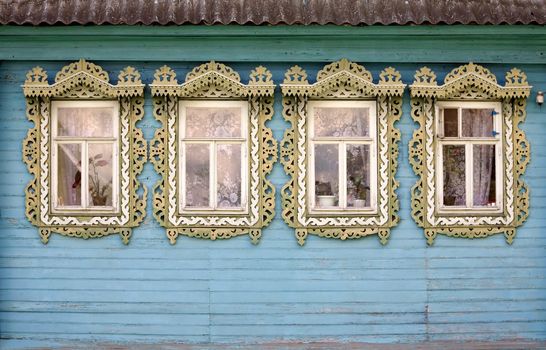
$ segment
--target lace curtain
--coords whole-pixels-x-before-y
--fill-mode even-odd
[[[57,139],[58,154],[57,167],[57,206],[85,206],[81,199],[82,173],[82,152],[87,148],[88,158],[87,162],[88,176],[88,201],[87,206],[112,206],[113,158],[113,142],[100,141],[100,137],[113,138],[112,108],[70,108],[64,107],[57,110]],[[64,135],[77,140],[59,142]]]
[[[473,206],[486,206],[495,203],[494,183],[495,179],[494,169],[495,151],[495,146],[490,144],[473,144],[471,150],[473,153],[473,162],[472,166],[473,172]],[[465,148],[461,145],[444,145],[444,205],[462,206],[466,206],[465,165]],[[462,132],[463,137],[491,137],[493,130],[492,109],[463,109]]]

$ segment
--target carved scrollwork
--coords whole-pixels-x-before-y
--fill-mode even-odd
[[[529,210],[529,189],[521,178],[530,159],[530,146],[519,125],[525,118],[525,102],[532,88],[528,84],[524,73],[515,68],[507,73],[505,86],[499,85],[495,76],[487,68],[471,63],[452,69],[446,77],[443,85],[437,85],[435,73],[425,66],[417,71],[414,82],[411,86],[411,116],[418,125],[409,144],[409,160],[418,179],[411,191],[411,204],[412,216],[418,226],[423,228],[428,245],[432,245],[438,233],[452,237],[482,238],[499,233],[504,233],[507,242],[511,244],[515,236],[515,229],[526,220]],[[504,180],[503,189],[505,201],[504,214],[494,216],[476,216],[472,214],[453,216],[442,216],[436,212],[435,195],[436,188],[435,179],[435,135],[434,131],[435,105],[436,100],[498,100],[502,101],[504,156]]]
[[[402,112],[402,96],[405,86],[401,81],[401,75],[391,66],[381,72],[379,82],[375,84],[370,72],[360,65],[344,59],[325,66],[317,75],[317,81],[313,84],[308,84],[306,71],[295,65],[286,72],[284,82],[281,86],[283,94],[283,116],[291,125],[285,132],[280,151],[281,162],[289,179],[281,189],[282,203],[282,216],[285,222],[294,229],[299,244],[303,245],[308,234],[337,239],[354,239],[377,233],[382,244],[386,244],[392,227],[398,223],[399,204],[396,191],[399,185],[395,178],[398,162],[398,146],[401,134],[394,124],[400,119]],[[325,216],[316,216],[307,213],[306,179],[307,171],[307,104],[310,99],[367,99],[374,98],[377,104],[378,153],[378,210],[376,214],[364,214],[360,216],[347,216],[342,213]]]
[[[55,84],[48,85],[46,72],[37,67],[30,71],[23,87],[27,104],[27,117],[35,125],[28,132],[23,142],[23,159],[32,178],[26,188],[26,216],[31,223],[39,228],[40,237],[44,243],[48,243],[51,232],[55,232],[67,236],[86,239],[101,237],[115,233],[119,234],[126,245],[131,235],[131,229],[138,226],[146,216],[146,188],[139,182],[138,177],[147,158],[147,146],[141,130],[135,125],[144,115],[143,85],[140,80],[140,75],[133,67],[127,67],[119,74],[119,85],[110,85],[108,74],[99,66],[81,59],[63,68],[56,75]],[[51,147],[49,137],[51,130],[50,102],[55,99],[68,97],[74,99],[117,99],[119,103],[120,177],[119,195],[122,209],[119,214],[106,216],[98,212],[89,211],[90,216],[75,216],[54,214],[50,211],[51,189],[50,157]]]
[[[273,117],[273,93],[275,86],[272,81],[272,75],[265,67],[259,66],[251,72],[248,85],[241,83],[238,73],[226,65],[213,61],[197,67],[187,74],[185,84],[173,84],[176,74],[168,66],[161,67],[156,73],[152,87],[154,116],[162,125],[156,132],[150,146],[150,160],[161,177],[153,188],[153,215],[164,228],[171,244],[175,244],[179,235],[212,240],[223,239],[246,234],[250,236],[252,242],[256,244],[261,236],[261,229],[269,224],[275,215],[275,188],[267,177],[278,157],[277,143],[266,123]],[[249,173],[250,185],[248,214],[235,216],[223,215],[195,215],[181,214],[177,209],[179,186],[179,170],[177,166],[180,156],[176,149],[178,138],[177,128],[179,99],[186,98],[247,100],[249,108]]]

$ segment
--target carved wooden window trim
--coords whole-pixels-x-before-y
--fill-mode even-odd
[[[358,64],[343,59],[325,66],[317,75],[317,80],[313,85],[308,82],[306,72],[297,65],[286,71],[284,83],[281,85],[283,94],[283,117],[292,125],[286,132],[281,145],[281,162],[290,178],[282,189],[283,218],[288,225],[294,228],[296,237],[300,246],[304,244],[309,233],[323,237],[341,239],[356,239],[377,233],[381,243],[386,244],[390,234],[390,229],[398,224],[399,218],[397,213],[399,206],[396,190],[398,186],[395,176],[398,162],[398,143],[400,139],[400,131],[393,125],[402,115],[402,97],[405,86],[401,81],[400,73],[390,66],[381,72],[377,84],[373,83],[371,73]],[[308,125],[307,109],[309,101],[329,99],[339,101],[369,100],[376,101],[377,120],[378,192],[377,213],[369,213],[361,212],[352,214],[345,212],[320,216],[308,213],[307,181],[308,159]]]
[[[64,66],[56,75],[54,83],[49,85],[46,72],[39,66],[28,72],[23,89],[26,98],[28,119],[36,125],[29,130],[23,144],[23,159],[33,178],[26,188],[26,216],[33,225],[37,226],[43,243],[47,243],[52,232],[68,236],[86,239],[100,237],[116,233],[120,234],[123,243],[128,244],[133,228],[138,226],[145,217],[146,189],[137,179],[147,158],[146,144],[141,131],[135,124],[143,117],[143,96],[144,86],[141,82],[139,73],[133,67],[127,67],[119,74],[117,86],[109,83],[109,76],[101,67],[83,60]],[[77,215],[52,211],[50,202],[52,198],[51,189],[51,147],[52,143],[51,116],[51,103],[57,100],[88,101],[118,101],[119,133],[119,181],[118,192],[120,211],[113,213],[90,210]]]
[[[251,72],[248,84],[241,83],[239,74],[223,64],[212,61],[194,68],[187,76],[184,83],[178,84],[175,73],[169,66],[163,66],[155,72],[154,81],[150,86],[152,91],[154,115],[162,126],[157,130],[150,146],[150,160],[161,177],[154,187],[154,216],[166,230],[166,234],[171,244],[175,244],[179,235],[214,240],[248,234],[255,245],[261,237],[261,230],[269,224],[274,217],[275,189],[265,176],[271,172],[273,164],[277,159],[277,144],[270,129],[264,124],[273,117],[273,95],[275,87],[272,81],[272,74],[264,67],[260,66]],[[212,211],[211,213],[180,213],[177,205],[180,201],[180,171],[179,132],[176,127],[180,116],[180,101],[192,99],[215,101],[227,100],[248,102],[248,134],[250,147],[248,153],[249,184],[248,191],[248,214],[235,214]]]
[[[527,219],[529,208],[529,189],[521,178],[530,159],[530,146],[523,131],[519,128],[519,124],[524,121],[526,101],[531,89],[523,72],[515,68],[506,74],[504,86],[499,85],[495,76],[487,69],[479,65],[471,63],[454,69],[446,77],[443,85],[438,85],[435,73],[425,66],[417,71],[414,82],[411,86],[412,117],[419,125],[409,145],[409,160],[419,180],[411,189],[412,216],[418,225],[423,228],[428,245],[432,245],[438,233],[453,237],[482,238],[499,233],[504,233],[507,243],[512,244],[517,228]],[[501,132],[503,151],[503,213],[478,213],[474,211],[461,212],[457,215],[448,215],[438,212],[436,197],[438,193],[435,173],[437,169],[435,158],[437,135],[435,126],[436,108],[439,101],[495,101],[501,103],[503,128]]]

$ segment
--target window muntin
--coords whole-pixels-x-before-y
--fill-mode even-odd
[[[181,173],[180,180],[180,213],[215,212],[222,212],[238,214],[243,214],[247,212],[248,173],[248,161],[247,157],[248,141],[248,101],[224,101],[180,100],[180,146],[181,154],[180,169]]]
[[[375,156],[376,142],[376,109],[374,101],[309,101],[308,106],[310,119],[309,128],[309,203],[311,212],[319,213],[341,211],[376,212],[377,177],[377,161]]]
[[[52,211],[57,212],[114,212],[118,210],[118,196],[119,170],[118,149],[119,145],[118,128],[118,101],[52,101],[52,167]]]
[[[436,200],[438,204],[439,211],[445,213],[471,210],[498,213],[503,211],[503,202],[502,198],[503,190],[502,153],[503,155],[501,104],[497,102],[468,102],[444,101],[437,103],[437,173],[438,192]]]

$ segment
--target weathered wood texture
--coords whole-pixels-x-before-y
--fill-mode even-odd
[[[546,183],[546,107],[539,108],[534,102],[536,91],[546,89],[545,46],[523,47],[534,39],[546,42],[544,31],[533,39],[534,28],[512,35],[520,39],[504,42],[502,29],[486,41],[502,50],[503,55],[466,40],[464,34],[457,38],[436,34],[439,48],[426,46],[409,47],[404,38],[384,43],[379,35],[375,41],[370,36],[360,45],[357,34],[352,36],[354,46],[330,46],[336,36],[310,39],[304,35],[287,40],[263,35],[261,46],[271,45],[271,50],[257,51],[242,38],[177,39],[176,35],[155,38],[133,37],[127,34],[103,37],[88,28],[91,48],[86,40],[51,36],[38,46],[39,38],[28,35],[24,40],[11,34],[35,32],[35,28],[17,29],[0,28],[0,116],[0,328],[2,345],[11,348],[54,345],[61,341],[228,343],[290,341],[373,342],[412,342],[454,340],[546,339]],[[404,114],[399,124],[402,134],[399,171],[400,225],[393,230],[388,245],[382,247],[375,237],[349,242],[310,237],[302,249],[279,215],[265,231],[257,247],[246,237],[214,242],[181,237],[176,246],[171,246],[150,212],[141,228],[135,229],[130,245],[124,247],[118,236],[86,241],[54,235],[47,246],[42,245],[35,230],[24,217],[24,187],[30,178],[21,159],[21,142],[31,124],[26,120],[24,101],[20,86],[28,69],[39,64],[52,74],[71,60],[82,56],[96,61],[112,74],[130,63],[143,73],[143,81],[151,83],[153,71],[166,62],[182,76],[202,60],[223,59],[246,78],[251,68],[261,63],[273,71],[275,83],[281,82],[284,72],[295,60],[313,76],[325,61],[343,57],[362,62],[374,75],[391,63],[401,72],[405,83],[411,83],[415,70],[426,63],[442,77],[454,67],[477,57],[502,80],[505,72],[515,65],[525,71],[534,90],[527,106],[528,117],[523,127],[532,146],[532,159],[525,177],[531,189],[531,216],[518,232],[513,246],[508,246],[501,235],[478,241],[438,237],[434,247],[427,249],[425,239],[410,217],[409,187],[416,181],[407,159],[407,145],[415,126],[410,117],[409,95],[404,96]],[[152,116],[150,95],[147,91],[145,119],[139,124],[149,140],[158,124]],[[281,95],[276,95],[275,115],[269,125],[280,140],[287,125],[281,117]],[[140,179],[150,188],[158,177],[148,163]],[[287,179],[279,163],[274,168],[272,179],[278,189]],[[418,35],[408,40],[419,46]],[[232,48],[240,46],[245,50],[235,54]],[[168,45],[156,52],[159,42]],[[390,56],[398,47],[407,47]]]

